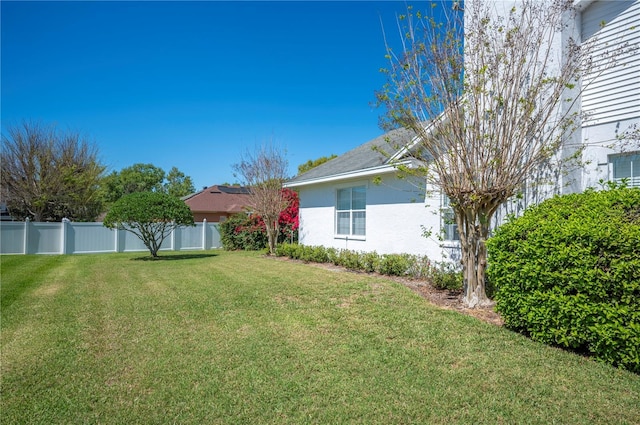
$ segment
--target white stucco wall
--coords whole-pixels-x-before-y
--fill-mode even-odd
[[[388,174],[380,184],[375,184],[372,179],[362,179],[346,180],[336,184],[327,183],[299,187],[300,199],[300,244],[313,245],[370,252],[375,251],[380,254],[397,253],[406,253],[426,256],[435,261],[443,260],[443,252],[447,251],[437,237],[440,231],[440,217],[439,212],[441,200],[439,192],[425,196],[425,189],[418,189],[415,185]],[[366,236],[361,238],[347,237],[335,234],[335,216],[336,192],[338,188],[355,186],[366,185]],[[433,231],[433,236],[429,238],[422,236],[423,230],[422,226]]]

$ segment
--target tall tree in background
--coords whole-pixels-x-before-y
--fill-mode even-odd
[[[102,186],[102,190],[105,203],[110,204],[116,201],[125,195],[141,192],[152,192],[167,193],[173,196],[178,197],[185,196],[195,191],[191,178],[183,173],[174,166],[167,175],[162,168],[151,164],[137,163],[123,169],[119,172],[113,172],[103,179]]]
[[[271,144],[264,144],[253,151],[247,150],[239,162],[233,166],[238,177],[242,179],[245,186],[249,187],[251,191],[249,203],[254,213],[260,216],[264,221],[267,234],[270,254],[274,254],[280,229],[279,222],[280,213],[288,206],[288,200],[283,191],[282,186],[287,177],[288,162],[284,151]]]
[[[20,125],[9,127],[7,133],[2,135],[1,170],[1,184],[2,198],[7,204],[13,216],[20,219],[29,218],[35,221],[59,221],[64,217],[77,221],[93,221],[101,211],[101,202],[98,195],[98,186],[105,168],[99,163],[97,148],[76,132],[62,132],[53,125],[25,121]]]
[[[465,283],[464,301],[470,308],[489,303],[485,290],[485,273],[487,262],[486,242],[491,220],[497,209],[526,184],[536,184],[530,178],[557,158],[572,157],[561,151],[563,139],[576,127],[579,117],[575,103],[584,87],[579,82],[586,71],[593,75],[608,67],[621,49],[598,52],[598,60],[592,60],[592,43],[577,44],[572,38],[561,39],[561,33],[574,15],[573,0],[521,0],[513,3],[473,0],[464,2],[464,15],[457,1],[454,8],[446,10],[440,2],[424,13],[409,10],[399,21],[403,48],[397,54],[387,45],[390,67],[386,70],[387,84],[377,95],[378,101],[387,108],[386,124],[392,127],[406,127],[416,134],[416,142],[405,149],[405,155],[418,159],[424,165],[414,170],[402,170],[426,177],[427,183],[439,188],[450,200],[459,230]]]
[[[167,175],[164,185],[164,191],[169,195],[180,198],[181,197],[186,196],[195,192],[195,188],[192,180],[190,176],[187,176],[176,167],[174,165]]]
[[[302,174],[316,167],[337,157],[334,153],[329,156],[325,156],[318,158],[314,160],[310,160],[298,166],[298,174]]]
[[[163,192],[163,182],[165,178],[165,172],[161,168],[157,167],[152,164],[137,163],[123,169],[119,172],[114,171],[105,178],[102,183],[105,203],[110,204],[124,196],[132,193],[145,192]]]

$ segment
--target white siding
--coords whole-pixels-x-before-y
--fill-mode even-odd
[[[618,57],[618,65],[605,71],[596,78],[592,75],[585,78],[586,85],[582,99],[582,109],[591,115],[583,123],[581,136],[584,146],[581,190],[591,187],[600,187],[599,181],[611,179],[608,161],[609,155],[625,151],[638,150],[637,144],[621,141],[617,139],[636,125],[640,124],[640,51]],[[581,36],[584,41],[594,40],[598,43],[600,52],[618,45],[640,46],[640,0],[631,1],[597,1],[590,3],[581,15]]]
[[[596,68],[591,75],[587,75],[584,80],[585,88],[582,100],[583,109],[590,114],[585,126],[596,125],[638,117],[640,113],[640,53],[636,51],[617,56],[617,66],[601,71]],[[582,41],[593,40],[596,44],[596,54],[603,54],[614,47],[625,45],[639,47],[640,43],[640,0],[633,1],[597,1],[589,5],[582,15]]]

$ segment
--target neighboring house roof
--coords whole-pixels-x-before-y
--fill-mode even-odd
[[[0,220],[3,221],[12,221],[13,219],[8,209],[7,204],[3,201],[1,202],[0,203]]]
[[[214,212],[237,213],[244,212],[249,203],[249,196],[250,192],[248,188],[235,186],[214,185],[206,188],[198,192],[182,198],[192,211],[197,212]]]
[[[400,128],[382,135],[344,154],[291,179],[286,183],[284,187],[295,187],[304,185],[365,176],[395,170],[393,163],[396,154],[413,141],[415,137],[414,133],[404,128]]]

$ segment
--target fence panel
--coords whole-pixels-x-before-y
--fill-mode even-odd
[[[117,252],[134,252],[147,251],[146,245],[135,235],[123,230],[113,230],[105,228],[102,223],[81,223],[3,222],[0,225],[0,254],[67,254]],[[196,223],[195,227],[178,228],[168,237],[164,240],[160,248],[161,251],[176,250],[197,250],[221,248],[220,236],[218,223]]]
[[[118,248],[118,252],[132,252],[143,251],[148,250],[144,244],[137,236],[132,233],[128,231],[119,231],[119,236],[118,240],[119,244]]]
[[[206,223],[206,227],[205,232],[206,238],[205,249],[213,249],[222,248],[222,246],[219,228],[219,223]]]
[[[0,254],[25,254],[25,222],[0,222]]]
[[[62,229],[63,223],[32,222],[27,225],[28,229],[28,247],[27,254],[62,254]]]
[[[100,223],[69,223],[67,226],[67,246],[66,253],[91,253],[112,252],[116,251],[116,231],[106,228]]]
[[[203,239],[204,223],[196,223],[196,227],[185,227],[176,229],[174,250],[190,250],[203,249]]]

